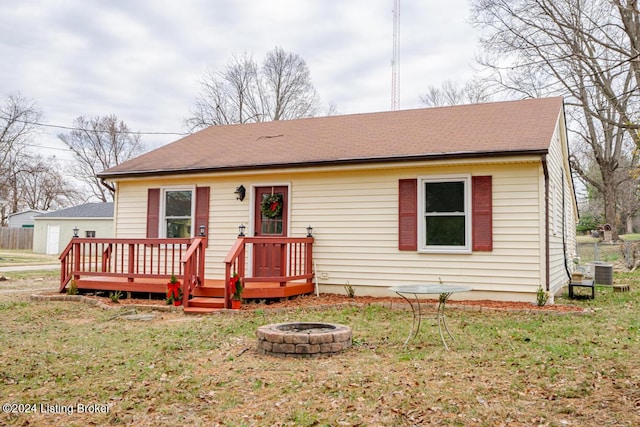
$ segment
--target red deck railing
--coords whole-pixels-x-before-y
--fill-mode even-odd
[[[173,275],[182,283],[183,305],[187,307],[194,288],[205,283],[205,238],[185,239],[125,239],[73,238],[60,256],[61,263],[60,292],[64,291],[71,280],[90,279],[100,280],[111,279],[117,283],[127,282],[132,284],[156,279],[167,280]],[[228,291],[228,284],[232,275],[236,272],[245,284],[263,282],[279,283],[283,288],[288,282],[301,281],[311,284],[313,280],[312,255],[313,237],[296,238],[280,237],[250,237],[242,236],[235,241],[225,260],[225,280],[224,293],[225,307],[229,308],[231,296]],[[247,247],[271,251],[279,251],[280,268],[276,275],[268,277],[246,277]],[[163,282],[158,292],[167,292]]]
[[[227,285],[235,272],[244,283],[259,282],[276,282],[283,286],[290,281],[302,280],[312,284],[313,276],[312,259],[313,237],[294,238],[288,237],[254,237],[240,236],[232,247],[225,260],[225,288],[224,295],[226,307],[230,307],[230,297]],[[280,271],[278,275],[267,277],[245,277],[247,246],[260,247],[267,250],[280,252]]]
[[[200,238],[192,239],[111,239],[89,238],[73,238],[60,256],[61,266],[60,291],[64,290],[71,280],[77,280],[81,277],[102,277],[124,279],[128,282],[134,282],[138,279],[168,279],[173,275],[180,279],[183,285],[183,300],[188,299],[189,291],[196,285],[204,280],[204,240]]]

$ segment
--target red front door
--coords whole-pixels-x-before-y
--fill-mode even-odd
[[[266,237],[287,237],[288,219],[288,186],[274,186],[272,187],[257,187],[255,196],[255,221],[254,226],[255,236]],[[253,261],[254,277],[274,277],[284,275],[282,270],[283,250],[286,246],[278,243],[254,244]]]

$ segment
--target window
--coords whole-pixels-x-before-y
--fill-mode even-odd
[[[419,213],[421,217],[419,224],[420,249],[427,252],[471,252],[470,217],[470,178],[466,176],[454,176],[450,177],[432,177],[419,179]]]
[[[419,179],[411,178],[399,179],[398,184],[398,250],[405,251],[467,253],[471,251],[493,251],[493,185],[491,176],[466,176],[450,177],[430,177]],[[427,239],[426,232],[428,215],[433,229],[439,221],[446,222],[446,217],[451,217],[449,223],[455,223],[454,216],[463,216],[451,211],[456,204],[461,204],[460,197],[453,197],[452,202],[440,202],[435,195],[445,187],[430,185],[430,209],[427,213],[426,202],[427,184],[452,183],[462,183],[464,194],[464,236],[465,246],[427,245],[434,239]],[[447,236],[439,232],[434,238],[442,243],[446,243]],[[460,184],[452,186],[452,190],[460,193]],[[437,208],[437,204],[443,204],[445,209],[441,213]],[[445,212],[448,205],[450,212]],[[446,193],[445,198],[450,194]]]
[[[169,188],[163,190],[159,188],[149,188],[147,196],[147,213],[146,238],[169,237],[169,233],[174,237],[182,235],[187,238],[192,237],[193,229],[199,229],[200,226],[204,226],[206,231],[209,226],[210,187],[204,186],[203,187]],[[195,197],[195,203],[187,202]]]
[[[188,238],[192,237],[193,192],[191,189],[166,189],[164,192],[163,224],[166,238]]]

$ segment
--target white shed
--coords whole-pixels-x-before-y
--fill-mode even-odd
[[[34,216],[40,215],[44,213],[44,211],[36,210],[26,210],[19,212],[13,213],[8,215],[7,219],[8,223],[7,222],[8,228],[34,228]]]
[[[35,217],[35,222],[33,242],[33,253],[60,254],[76,231],[79,237],[95,237],[108,238],[113,237],[113,203],[89,203],[44,214]]]

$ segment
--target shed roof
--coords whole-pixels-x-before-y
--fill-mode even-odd
[[[563,107],[562,97],[555,97],[457,106],[335,116],[236,125],[212,126],[102,172],[98,175],[104,178],[213,171],[255,169],[312,165],[393,161],[488,155],[509,155],[543,153],[547,151]]]
[[[46,211],[31,209],[22,211],[18,212],[7,214],[7,218],[11,218],[15,216],[30,215],[28,214],[35,215],[36,215],[44,213]]]
[[[89,203],[68,208],[40,215],[35,218],[113,218],[114,203],[110,202],[108,203]]]

